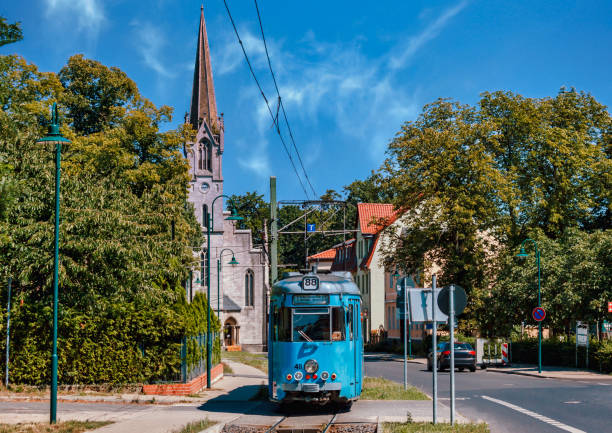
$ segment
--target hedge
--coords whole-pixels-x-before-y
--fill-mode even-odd
[[[542,341],[542,364],[550,366],[572,367],[576,367],[576,347],[573,335],[568,341],[562,341],[555,339],[547,339]],[[589,368],[595,370],[606,373],[612,372],[612,340],[604,340],[600,342],[592,338],[589,342]],[[524,339],[511,342],[511,354],[513,363],[517,363],[538,364],[538,341],[536,337],[532,339]],[[583,347],[578,347],[578,366],[583,369],[586,365],[586,349]]]

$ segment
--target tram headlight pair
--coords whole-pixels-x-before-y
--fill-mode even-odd
[[[319,366],[316,360],[310,359],[311,360],[307,360],[304,366],[305,371],[308,373],[312,374],[317,372],[319,367]]]

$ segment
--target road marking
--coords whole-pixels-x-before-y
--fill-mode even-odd
[[[582,402],[580,401],[566,401],[562,403],[566,404],[578,404]]]
[[[608,383],[598,383],[598,385],[607,386],[612,386],[612,384]]]
[[[585,431],[569,426],[560,422],[534,412],[504,401],[500,400],[484,395],[482,395],[482,398],[499,404],[507,407],[514,410],[537,419],[566,431],[573,433],[586,433]]]

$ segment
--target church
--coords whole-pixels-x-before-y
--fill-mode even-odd
[[[206,293],[206,254],[210,252],[210,301],[212,309],[219,315],[222,327],[222,346],[229,350],[263,351],[266,347],[267,330],[266,325],[269,274],[267,262],[262,246],[253,246],[251,231],[237,228],[237,221],[227,219],[231,213],[225,210],[227,206],[223,185],[224,121],[217,111],[209,46],[202,6],[198,34],[190,111],[187,120],[197,132],[194,142],[185,143],[185,151],[189,162],[191,179],[187,201],[193,204],[196,217],[201,225],[205,243],[194,254],[200,265],[192,270],[192,277],[187,289],[190,299],[196,291]],[[207,234],[206,214],[211,214],[212,229],[210,246],[206,244]]]

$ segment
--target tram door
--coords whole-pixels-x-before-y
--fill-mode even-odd
[[[353,395],[358,395],[361,389],[362,373],[361,369],[362,365],[362,361],[361,344],[360,345],[361,337],[360,310],[360,304],[359,300],[351,300],[349,303],[349,337],[351,341],[350,345],[352,353],[352,358],[353,364],[352,368],[354,380],[352,381],[353,389]]]

